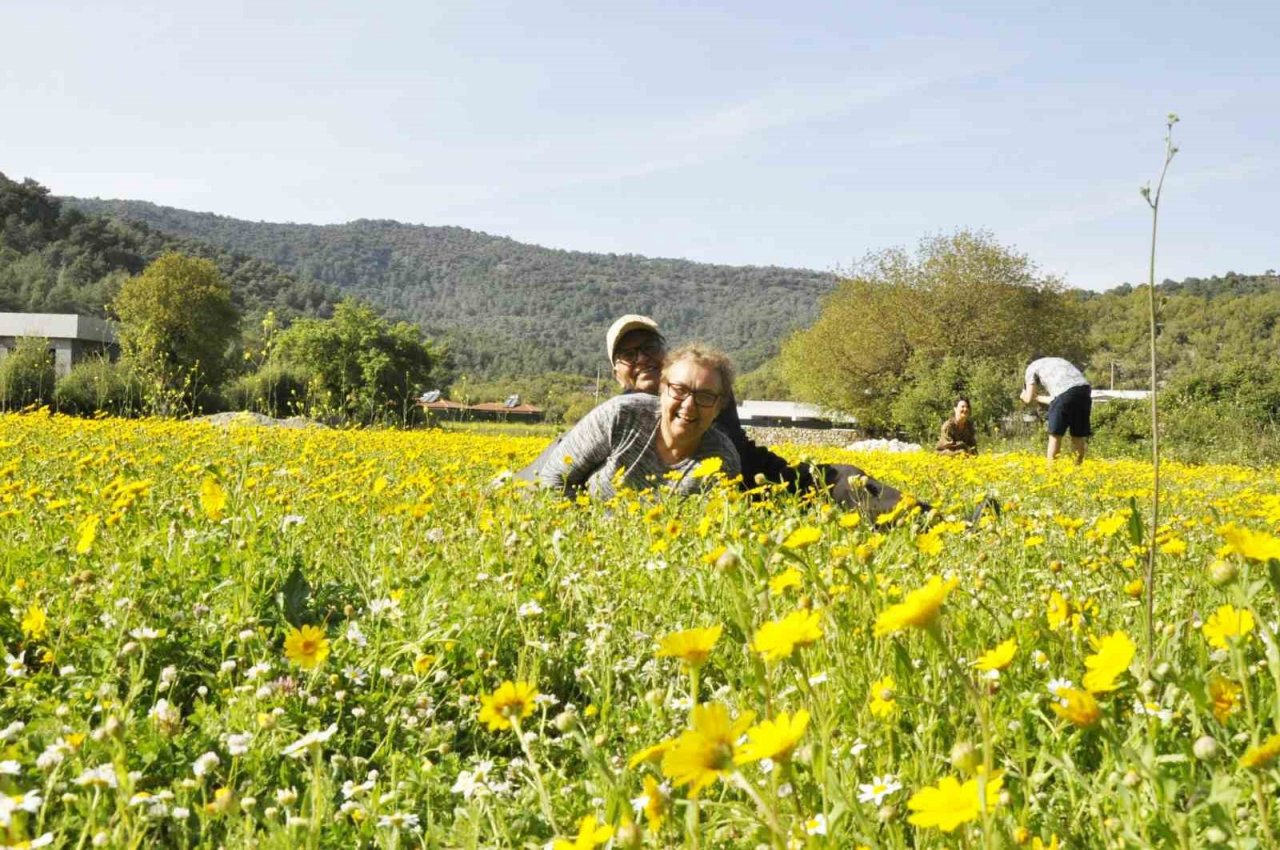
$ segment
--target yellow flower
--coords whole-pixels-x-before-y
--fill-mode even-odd
[[[1263,532],[1256,532],[1249,529],[1228,525],[1218,530],[1226,541],[1228,550],[1250,560],[1265,561],[1273,559],[1280,559],[1280,539]]]
[[[1057,701],[1051,704],[1052,710],[1060,717],[1067,720],[1073,724],[1085,728],[1094,725],[1101,717],[1100,709],[1096,700],[1089,692],[1072,688],[1060,688],[1054,693]]]
[[[1128,523],[1128,515],[1121,513],[1114,513],[1109,515],[1101,517],[1095,520],[1094,527],[1100,536],[1112,536]]]
[[[908,816],[908,822],[919,827],[936,827],[945,832],[951,832],[962,824],[975,820],[982,815],[983,808],[989,811],[997,806],[1002,780],[1002,776],[998,773],[985,782],[985,789],[979,791],[979,784],[985,778],[980,775],[961,784],[955,777],[944,777],[937,785],[924,788],[912,795],[907,804],[908,808],[916,813]]]
[[[769,580],[769,587],[771,594],[776,596],[781,594],[787,589],[793,587],[800,587],[802,584],[802,575],[799,570],[793,567],[789,568]]]
[[[35,641],[47,636],[48,631],[46,613],[36,604],[32,602],[22,618],[20,625],[23,634]]]
[[[1173,556],[1180,556],[1186,553],[1187,549],[1187,544],[1185,540],[1177,537],[1172,537],[1160,546],[1161,553]]]
[[[1209,693],[1212,704],[1212,710],[1215,717],[1219,722],[1225,724],[1227,720],[1239,707],[1242,695],[1242,687],[1231,680],[1220,677],[1214,677],[1209,684]]]
[[[1050,631],[1059,631],[1072,615],[1072,606],[1057,590],[1051,592],[1046,614]]]
[[[645,762],[659,762],[674,743],[674,739],[661,742],[657,744],[647,747],[639,751],[632,756],[628,763],[628,768],[634,768]]]
[[[644,804],[643,809],[650,831],[656,832],[660,829],[670,807],[670,795],[652,775],[645,775],[643,783],[643,794]]]
[[[861,520],[861,515],[855,512],[842,514],[839,521],[839,525],[844,528],[852,528],[857,526]]]
[[[796,550],[804,548],[820,540],[822,536],[822,532],[817,528],[810,526],[802,526],[789,534],[782,544],[785,548]]]
[[[227,495],[215,477],[210,475],[205,477],[202,483],[200,491],[200,499],[201,505],[207,517],[214,522],[219,521],[224,515],[227,502]]]
[[[614,832],[613,828],[607,824],[599,823],[594,815],[586,815],[580,820],[578,834],[573,842],[560,839],[555,839],[553,846],[554,850],[592,850],[596,847],[609,841]]]
[[[1236,609],[1228,604],[1219,607],[1202,626],[1202,632],[1212,646],[1225,650],[1229,648],[1228,639],[1247,636],[1254,629],[1254,618],[1247,609]]]
[[[875,717],[886,718],[893,714],[896,707],[896,683],[892,676],[886,676],[872,684],[870,695],[870,711]]]
[[[1280,753],[1280,734],[1273,734],[1258,745],[1250,747],[1238,761],[1241,766],[1247,768],[1264,767],[1271,763]]]
[[[1059,843],[1057,835],[1053,834],[1049,842],[1045,843],[1037,836],[1033,838],[1031,846],[1032,850],[1059,850]]]
[[[972,665],[982,671],[1004,670],[1010,665],[1017,651],[1017,644],[1015,639],[1010,639],[1003,642],[993,649],[982,655]]]
[[[745,764],[767,758],[776,761],[786,761],[803,735],[811,716],[807,710],[801,709],[791,715],[782,711],[775,720],[764,720],[746,731],[747,740],[739,749],[735,757],[735,764]]]
[[[676,657],[692,668],[701,666],[706,660],[722,633],[723,626],[718,625],[708,628],[696,628],[675,632],[667,635],[661,640],[659,648],[655,654],[656,657]]]
[[[413,663],[413,669],[416,674],[421,675],[425,675],[430,669],[436,658],[434,655],[424,653],[417,656]]]
[[[881,613],[875,622],[874,633],[877,638],[909,627],[926,628],[932,625],[936,620],[942,605],[950,591],[958,585],[958,579],[953,578],[944,582],[940,576],[933,575],[925,586],[909,593],[904,601],[893,606]]]
[[[821,639],[823,635],[820,612],[811,610],[799,610],[787,615],[782,620],[766,622],[756,631],[752,644],[752,649],[761,654],[766,661],[773,662],[790,657],[796,647],[809,645]]]
[[[1093,694],[1112,691],[1119,687],[1116,681],[1128,668],[1136,651],[1136,647],[1131,639],[1122,631],[1117,631],[1101,638],[1090,637],[1096,652],[1085,660],[1086,672],[1083,678],[1084,689]]]
[[[720,472],[723,465],[723,459],[718,456],[712,456],[705,459],[698,463],[691,474],[692,478],[697,479],[703,479],[714,475]]]
[[[522,681],[514,682],[506,680],[491,694],[482,696],[478,720],[483,723],[487,723],[490,731],[497,731],[512,728],[512,719],[518,721],[530,715],[534,709],[534,701],[538,694],[536,688],[530,683]]]
[[[727,707],[720,703],[709,703],[696,706],[693,712],[692,727],[681,734],[664,755],[661,770],[679,786],[689,786],[689,797],[696,798],[704,788],[711,784],[732,768],[735,754],[735,743],[752,722],[754,714],[747,711],[731,722]]]
[[[930,556],[935,556],[941,553],[944,547],[941,535],[935,530],[919,535],[916,540],[916,548],[923,554]]]
[[[1138,598],[1143,595],[1144,583],[1143,578],[1137,578],[1125,584],[1123,589],[1126,595],[1132,598]]]
[[[309,625],[304,625],[299,629],[290,629],[285,638],[284,650],[286,658],[303,669],[313,669],[323,663],[330,654],[330,644],[322,629]]]
[[[100,518],[99,514],[90,514],[77,526],[77,542],[75,548],[76,554],[87,554],[96,540]]]

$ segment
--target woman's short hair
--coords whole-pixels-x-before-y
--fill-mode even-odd
[[[702,367],[716,371],[720,379],[722,396],[726,398],[732,394],[735,371],[731,361],[724,352],[701,343],[685,343],[668,353],[662,371],[663,379],[678,362],[691,361]]]
[[[960,402],[963,402],[971,407],[972,407],[970,400],[967,396],[961,395],[956,397],[953,407],[958,406]]]

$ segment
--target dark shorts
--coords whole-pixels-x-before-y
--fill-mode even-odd
[[[1047,430],[1050,435],[1061,436],[1069,432],[1072,437],[1084,438],[1092,435],[1090,420],[1092,403],[1091,398],[1091,386],[1083,385],[1070,388],[1054,398],[1049,406],[1047,418]]]

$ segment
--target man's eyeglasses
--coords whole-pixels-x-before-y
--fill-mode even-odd
[[[686,385],[675,383],[666,383],[665,386],[674,400],[681,403],[691,395],[696,406],[702,408],[712,408],[721,400],[722,394],[707,390],[695,389]]]
[[[615,349],[614,360],[627,365],[632,365],[639,361],[641,355],[647,357],[651,362],[660,363],[665,352],[664,346],[656,343],[649,343],[632,347]]]

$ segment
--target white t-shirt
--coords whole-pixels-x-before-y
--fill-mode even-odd
[[[1044,357],[1030,363],[1026,371],[1026,382],[1028,386],[1037,383],[1044,388],[1050,397],[1056,397],[1067,390],[1077,386],[1087,386],[1089,382],[1080,370],[1063,358]]]

